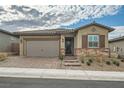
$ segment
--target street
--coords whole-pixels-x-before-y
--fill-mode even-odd
[[[49,79],[33,78],[14,78],[4,77],[0,77],[0,88],[123,88],[124,86],[124,82],[120,81],[98,81],[92,80],[94,81],[88,80],[72,80],[56,79]]]

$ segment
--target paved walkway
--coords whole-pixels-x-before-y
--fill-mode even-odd
[[[100,71],[94,71],[78,70],[73,70],[57,69],[41,69],[25,68],[12,68],[0,67],[0,77],[16,77],[31,78],[48,78],[63,79],[70,79],[85,80],[102,80],[117,81],[124,81],[124,72],[116,72]]]

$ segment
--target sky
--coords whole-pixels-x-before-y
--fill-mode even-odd
[[[77,28],[84,25],[92,22],[95,21],[104,25],[110,26],[116,29],[112,32],[109,35],[109,39],[115,38],[124,35],[124,6],[110,5],[69,5],[61,6],[57,5],[41,6],[36,5],[34,6],[22,6],[12,5],[10,6],[0,6],[0,29],[2,29],[13,32],[14,31],[19,31],[32,30],[36,29],[37,30],[43,29],[62,28],[73,28],[71,29]]]

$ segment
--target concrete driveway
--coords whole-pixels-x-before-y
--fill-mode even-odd
[[[25,68],[25,67],[28,68],[42,68],[45,69],[43,68],[50,69],[55,69],[60,68],[60,60],[57,58],[45,58],[31,57],[26,57],[12,56],[13,57],[9,57],[4,61],[0,62],[0,67],[12,67]]]

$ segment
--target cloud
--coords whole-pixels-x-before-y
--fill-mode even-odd
[[[118,11],[121,6],[116,6],[112,5],[108,6],[102,5],[103,6],[94,5],[90,6],[92,5],[86,6],[87,5],[82,6],[78,5],[60,6],[56,6],[51,5],[47,6],[19,6],[13,5],[11,6],[1,6],[0,9],[0,27],[9,30],[16,30],[31,29],[35,28],[39,29],[50,28],[55,28],[63,26],[67,26],[77,22],[84,19],[85,20],[87,19],[98,18],[109,15],[115,15]]]

